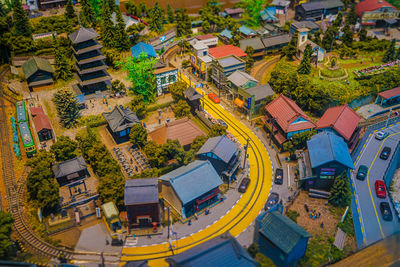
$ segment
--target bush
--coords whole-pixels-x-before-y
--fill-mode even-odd
[[[107,124],[107,123],[102,114],[99,114],[95,115],[91,115],[79,118],[78,121],[78,127],[84,127],[82,126],[93,127],[98,127]]]
[[[355,235],[355,232],[353,223],[352,212],[350,208],[349,209],[348,213],[343,223],[341,222],[338,223],[338,227],[344,232],[348,235],[352,237]]]
[[[288,210],[290,211],[287,211],[285,215],[289,218],[296,223],[297,223],[297,217],[301,216],[300,215],[297,211],[292,210]]]
[[[330,70],[325,68],[321,70],[321,75],[328,78],[336,78],[341,77],[345,75],[345,71],[341,68],[334,70]]]
[[[146,110],[148,113],[151,112],[158,110],[159,108],[162,109],[167,107],[171,105],[175,101],[171,101],[169,102],[168,102],[160,104],[155,104],[149,105],[146,109]]]

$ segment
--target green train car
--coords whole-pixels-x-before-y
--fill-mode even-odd
[[[27,156],[27,157],[31,157],[36,154],[36,150],[34,141],[33,140],[32,136],[28,123],[25,121],[18,123],[18,125],[19,129],[25,152]]]
[[[24,122],[28,122],[28,116],[25,103],[24,101],[20,101],[16,103],[16,109],[17,117],[16,115],[17,121],[17,123]]]

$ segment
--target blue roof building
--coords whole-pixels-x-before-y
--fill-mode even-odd
[[[256,34],[256,32],[249,28],[243,25],[243,27],[242,25],[239,29],[242,35],[244,35],[246,37],[255,36]]]
[[[131,48],[132,57],[134,58],[138,58],[141,53],[145,53],[147,56],[148,57],[152,57],[156,58],[157,56],[157,55],[153,46],[149,44],[143,42],[139,42],[139,43],[135,45],[132,47]]]
[[[295,266],[299,259],[304,256],[309,239],[311,235],[293,221],[276,210],[272,211],[268,211],[260,215],[257,219],[255,230],[254,238],[259,247],[259,251],[272,260],[276,266]]]
[[[222,173],[225,177],[230,178],[238,168],[239,164],[238,155],[238,146],[231,140],[227,136],[224,135],[220,136],[209,138],[196,154],[198,158],[202,160],[209,160],[215,169],[221,176]]]
[[[238,242],[237,240],[228,233],[224,233],[201,244],[176,255],[170,257],[166,260],[169,264],[169,266],[176,267],[193,267],[214,266],[245,267],[254,267],[259,265]]]
[[[312,176],[306,183],[306,187],[309,188],[325,189],[329,190],[333,184],[335,177],[339,175],[344,171],[348,171],[350,169],[354,169],[354,165],[349,152],[348,147],[343,138],[333,133],[324,131],[313,136],[307,143],[308,150],[308,156],[306,153],[306,161],[312,170]]]
[[[196,212],[205,208],[211,205],[219,200],[219,187],[223,182],[209,160],[205,161],[195,160],[195,161],[168,173],[160,177],[162,188],[162,198],[171,206],[185,219],[191,216]]]
[[[231,31],[226,28],[219,34],[219,36],[224,38],[231,39],[232,37],[232,31]]]
[[[261,11],[260,12],[260,18],[262,22],[267,23],[272,23],[277,21],[277,19],[275,15],[276,13],[275,7],[270,7],[265,9]]]

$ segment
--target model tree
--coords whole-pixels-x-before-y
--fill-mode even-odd
[[[82,26],[87,27],[91,27],[96,24],[96,16],[92,7],[89,1],[90,0],[80,0],[81,9],[80,16],[80,22]]]
[[[354,33],[353,32],[350,28],[350,26],[347,22],[345,26],[343,29],[343,34],[341,38],[343,43],[347,46],[350,47],[352,47],[353,41],[353,37]]]
[[[0,2],[0,17],[3,17],[7,15],[8,14],[8,10],[2,2]]]
[[[147,8],[145,2],[141,1],[139,4],[139,12],[140,16],[145,17],[147,16],[147,11],[148,13]]]
[[[116,23],[115,30],[115,48],[116,48],[121,51],[124,51],[130,48],[130,42],[127,34],[125,30],[125,27],[126,25],[123,19],[121,12],[118,7],[118,9],[116,11],[117,25]]]
[[[185,100],[178,100],[173,106],[173,111],[176,118],[182,118],[190,116],[190,107]]]
[[[99,194],[100,199],[103,203],[110,202],[115,202],[117,206],[121,208],[122,207],[124,206],[124,192],[125,180],[121,173],[121,175],[110,174],[106,174],[108,175],[101,177],[97,190]]]
[[[153,8],[149,10],[149,26],[150,30],[154,31],[158,33],[164,32],[163,31],[163,26],[164,16],[165,11],[159,6],[158,2],[156,2],[154,7]]]
[[[206,20],[207,21],[203,21],[202,24],[202,29],[204,33],[209,33],[210,29],[210,23]]]
[[[75,126],[80,115],[78,102],[74,94],[70,90],[66,89],[60,89],[54,94],[53,101],[57,110],[58,115],[63,126],[67,128],[70,128]]]
[[[366,29],[363,27],[361,27],[360,31],[358,33],[359,40],[363,42],[363,41],[367,41],[368,40],[367,33]]]
[[[382,61],[386,63],[389,62],[394,61],[396,58],[396,49],[395,47],[396,41],[393,39],[388,49],[385,53],[383,57]]]
[[[334,26],[332,26],[328,28],[325,33],[322,40],[322,45],[324,49],[331,51],[334,47],[336,44],[335,40],[338,35],[338,28]]]
[[[135,16],[141,16],[138,13],[138,7],[133,0],[129,0],[125,5],[125,7],[127,11],[127,13]]]
[[[15,0],[13,10],[13,20],[15,29],[15,34],[18,35],[22,35],[27,37],[31,37],[32,31],[27,15],[24,9],[20,0]]]
[[[142,148],[147,142],[147,136],[148,138],[147,130],[140,124],[134,124],[131,129],[130,132],[129,137],[132,144],[135,144]]]
[[[247,55],[245,59],[246,64],[245,66],[246,72],[250,72],[252,67],[254,66],[254,59],[253,57],[254,51],[253,47],[249,46],[247,46],[245,50],[245,52]]]
[[[171,4],[168,4],[167,9],[167,14],[168,22],[170,23],[174,23],[175,21],[175,17],[174,12],[171,6],[169,5]]]
[[[147,111],[146,108],[146,104],[144,101],[144,97],[141,95],[134,95],[132,98],[131,103],[130,101],[129,105],[132,111],[136,114],[139,119],[143,119],[146,115]]]
[[[298,73],[301,74],[309,74],[311,71],[311,63],[312,49],[310,44],[307,44],[307,45],[304,52],[303,57],[301,61],[300,65],[298,69]]]
[[[234,46],[239,46],[239,42],[241,38],[241,33],[239,27],[239,25],[235,24],[232,29],[231,31],[232,33],[231,44],[236,45]]]
[[[75,18],[76,16],[72,1],[73,0],[68,0],[66,5],[65,8],[65,12],[64,14],[66,18],[71,19]]]
[[[341,11],[339,11],[337,15],[335,20],[333,21],[332,25],[336,27],[340,27],[342,23],[343,19],[343,15]]]
[[[68,136],[61,136],[57,138],[57,142],[56,142],[50,147],[50,151],[54,154],[56,161],[62,162],[77,157],[77,150],[78,144]]]
[[[187,88],[187,86],[185,82],[181,81],[178,81],[174,83],[170,85],[169,84],[168,90],[171,94],[175,102],[179,101],[180,100],[184,100],[184,96],[183,93]]]
[[[346,18],[346,22],[350,24],[351,25],[355,25],[357,21],[358,16],[357,15],[357,14],[355,10],[355,6],[356,5],[352,4],[350,11],[347,15]]]
[[[210,137],[214,137],[218,136],[225,135],[227,130],[226,127],[225,127],[220,124],[214,124],[211,128],[208,135]]]
[[[295,32],[295,33],[290,41],[287,46],[283,47],[282,51],[281,56],[282,57],[286,56],[287,60],[294,60],[295,55],[296,57],[297,50],[298,32]]]
[[[109,48],[113,48],[116,44],[114,37],[115,37],[115,33],[112,20],[111,19],[111,13],[108,1],[107,0],[103,0],[102,3],[101,17],[101,21],[100,25],[101,31],[100,36],[103,43],[105,47]]]
[[[3,259],[8,259],[10,255],[12,244],[13,244],[11,240],[12,227],[12,223],[14,222],[12,215],[12,214],[2,211],[0,211],[0,241],[1,239],[0,246],[0,258]]]
[[[333,185],[331,190],[331,194],[329,198],[329,201],[332,205],[340,207],[345,207],[349,205],[351,201],[351,192],[349,184],[348,178],[345,172],[343,172],[343,173],[336,177]]]
[[[177,34],[178,37],[185,36],[191,34],[191,23],[190,19],[186,13],[186,9],[180,8],[175,10],[175,16],[176,14],[175,20],[177,24],[176,28]]]
[[[32,168],[30,171],[27,178],[27,189],[29,200],[33,201],[39,207],[43,208],[45,213],[47,213],[54,208],[59,205],[59,188],[58,184],[55,180],[54,174],[51,168],[53,161],[51,154],[44,150],[39,151],[33,158],[28,160],[26,165]]]
[[[145,102],[154,102],[156,95],[156,88],[155,77],[153,67],[158,60],[154,58],[148,58],[145,53],[141,53],[137,58],[128,57],[116,63],[116,65],[120,67],[124,70],[128,72],[128,79],[132,82],[132,87],[135,93],[143,95]]]
[[[243,0],[244,7],[246,11],[246,21],[249,25],[254,26],[256,26],[260,24],[260,20],[261,16],[260,12],[265,8],[266,0]]]
[[[54,75],[56,80],[63,80],[65,81],[71,79],[73,76],[70,66],[66,58],[65,54],[64,49],[61,48],[58,41],[56,37],[53,36],[54,48],[54,56],[55,62],[54,69],[55,67]]]

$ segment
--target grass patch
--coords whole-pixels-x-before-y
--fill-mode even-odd
[[[350,207],[347,215],[343,223],[341,222],[338,223],[338,227],[342,229],[346,234],[352,237],[354,237],[355,233],[353,222],[352,213]]]
[[[345,71],[341,68],[333,70],[330,70],[326,68],[325,68],[321,70],[321,72],[322,76],[330,78],[336,78],[341,77],[345,75]]]
[[[296,223],[297,223],[297,217],[301,216],[300,215],[297,211],[293,210],[288,210],[290,211],[287,211],[285,215]]]
[[[192,121],[194,121],[197,126],[199,126],[199,127],[204,133],[208,135],[209,131],[209,129],[198,117],[194,116],[191,117]]]
[[[82,127],[86,125],[87,126],[92,127],[96,127],[101,126],[107,124],[107,123],[102,114],[96,114],[98,115],[93,115],[81,117],[78,120],[77,127]]]

